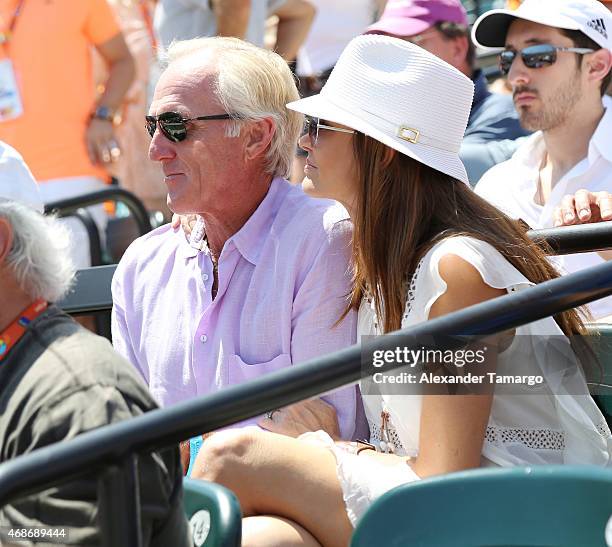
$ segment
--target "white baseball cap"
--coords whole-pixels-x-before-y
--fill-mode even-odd
[[[489,11],[480,16],[474,24],[472,31],[472,39],[478,46],[494,48],[504,47],[509,26],[515,19],[521,19],[556,28],[580,31],[590,38],[603,48],[612,51],[612,14],[609,9],[597,0],[525,0],[516,10],[500,9]]]
[[[19,202],[28,206],[42,213],[44,212],[44,207],[37,184],[30,170],[19,153],[13,148],[0,140],[0,199],[5,199]]]
[[[290,103],[286,106],[298,112],[348,126],[422,163],[468,184],[467,172],[458,155],[472,106],[474,90],[473,82],[458,70],[427,51],[409,42],[388,36],[367,34],[356,37],[347,45],[336,64],[327,82],[319,94]]]

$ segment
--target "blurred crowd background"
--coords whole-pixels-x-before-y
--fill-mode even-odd
[[[48,203],[83,194],[115,184],[134,193],[160,223],[171,218],[166,205],[166,192],[159,164],[147,160],[149,137],[144,130],[144,120],[163,61],[165,48],[173,41],[209,35],[233,35],[276,50],[290,63],[299,80],[300,93],[304,96],[319,92],[345,45],[380,18],[388,2],[384,0],[80,0],[76,2],[39,3],[26,0],[5,0],[0,3],[0,13],[5,31],[0,38],[4,58],[0,66],[0,139],[16,148],[23,156],[40,185],[44,200]],[[487,10],[506,7],[517,8],[521,0],[462,0],[469,24]],[[70,219],[75,243],[74,259],[79,267],[91,265],[87,235],[76,219]],[[121,208],[99,206],[89,208],[104,241],[108,219],[122,213]],[[481,166],[474,165],[474,184],[480,174],[494,163],[505,160],[514,149],[502,143],[502,148],[487,152],[487,161]],[[487,77],[495,73],[496,57],[477,52],[474,68],[484,66]],[[291,180],[298,183],[303,171],[298,152]],[[502,82],[493,84],[492,90],[504,93],[507,89]],[[482,148],[471,154],[477,162],[483,157]],[[516,132],[508,135],[511,140],[522,135]]]

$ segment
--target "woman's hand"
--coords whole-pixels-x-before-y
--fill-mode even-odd
[[[271,412],[271,417],[264,418],[258,422],[259,426],[269,431],[293,437],[297,437],[302,434],[311,431],[322,430],[327,433],[335,440],[340,439],[340,434],[337,416],[335,408],[321,399],[314,399],[302,402]]]

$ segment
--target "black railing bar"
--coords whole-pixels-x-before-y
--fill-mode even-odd
[[[599,388],[604,388],[604,390],[612,392],[612,385],[607,384],[598,382],[587,382],[588,387]]]
[[[115,187],[111,187],[98,191],[48,203],[45,206],[45,213],[55,212],[62,217],[79,208],[95,205],[109,201],[116,201],[124,203],[130,211],[139,229],[140,234],[143,235],[151,231],[152,228],[147,210],[139,199],[132,193],[124,189]]]
[[[612,249],[612,221],[596,223],[528,231],[527,234],[532,240],[543,240],[552,247],[556,254],[560,255],[607,250]]]
[[[93,267],[98,266],[102,264],[102,247],[99,229],[94,220],[90,212],[85,208],[78,208],[65,216],[73,216],[79,220],[83,225],[87,232],[88,236],[90,255],[90,262]]]
[[[139,466],[139,454],[131,453],[117,465],[111,465],[98,474],[98,511],[97,520],[101,534],[101,547],[141,547],[143,543],[142,533],[141,504]]]
[[[201,397],[80,435],[71,441],[43,448],[0,465],[0,507],[15,495],[44,488],[61,478],[66,479],[78,475],[81,469],[116,463],[133,451],[155,450],[201,433],[219,429],[283,406],[318,395],[357,381],[362,375],[362,349],[356,345],[335,353],[267,375],[244,384],[230,387],[211,395]],[[523,291],[510,294],[417,325],[394,336],[378,337],[369,349],[392,349],[399,345],[418,347],[417,341],[426,336],[447,335],[483,335],[516,327],[612,294],[612,261],[532,287]]]
[[[98,474],[98,510],[97,521],[100,531],[100,547],[142,547],[142,526],[140,498],[140,478],[138,472],[138,454],[131,453],[121,462],[117,465],[111,465]]]

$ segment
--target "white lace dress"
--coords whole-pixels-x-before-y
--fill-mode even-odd
[[[544,386],[513,385],[511,395],[499,394],[496,388],[482,453],[482,466],[507,466],[553,464],[589,464],[612,466],[612,436],[603,416],[589,395],[586,384],[578,366],[560,371],[550,346],[541,342],[559,334],[554,340],[565,342],[560,329],[553,318],[549,317],[516,329],[516,334],[510,346],[497,357],[497,375],[529,373],[544,376]],[[411,281],[402,328],[426,321],[433,303],[447,290],[438,270],[438,263],[445,254],[458,255],[476,268],[487,285],[510,292],[533,285],[488,243],[469,237],[451,237],[436,244],[421,261]],[[334,451],[349,518],[354,525],[374,499],[395,486],[419,479],[405,462],[388,468],[371,458],[355,455],[335,446],[328,437],[317,431],[316,436]],[[397,454],[416,457],[419,451],[419,433],[422,395],[364,395],[364,404],[370,428],[372,444],[378,445],[381,439],[381,411],[386,411],[390,417],[388,429]],[[373,305],[365,299],[359,311],[358,335],[381,334]]]

